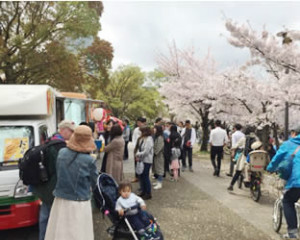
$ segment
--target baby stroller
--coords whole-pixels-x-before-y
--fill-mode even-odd
[[[115,209],[115,205],[117,200],[119,196],[118,185],[115,181],[109,174],[101,173],[98,178],[97,182],[97,186],[94,192],[95,206],[99,208],[101,212],[109,218],[113,225],[107,229],[108,234],[112,236],[114,240],[149,240],[145,238],[141,238],[137,232],[133,229],[125,215],[125,217],[120,217]],[[145,213],[149,219],[149,226],[151,227],[146,230],[152,230],[155,236],[154,240],[163,240],[163,236],[159,226],[155,218],[150,214],[145,211]]]

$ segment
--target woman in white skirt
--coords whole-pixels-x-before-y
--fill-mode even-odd
[[[60,149],[57,160],[57,183],[53,193],[55,197],[50,215],[45,240],[64,240],[68,239],[73,240],[94,240],[91,201],[91,191],[96,185],[97,178],[98,174],[94,159],[90,155],[91,152],[96,149],[91,130],[88,126],[81,125],[75,128],[74,134],[71,137],[67,144],[67,148]]]

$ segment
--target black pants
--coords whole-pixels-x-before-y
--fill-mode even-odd
[[[223,156],[223,146],[212,146],[211,149],[211,161],[215,171],[216,175],[219,175],[221,167],[221,160]],[[215,159],[217,155],[217,166],[216,164]]]
[[[235,183],[238,179],[242,172],[243,171],[238,171],[238,169],[235,173],[235,175],[233,177],[230,185],[233,186],[234,186]]]
[[[128,152],[128,143],[130,142],[126,141],[125,142],[124,150],[124,154],[123,158],[124,160],[128,160],[128,155],[129,157]]]
[[[185,169],[186,165],[186,155],[188,155],[188,159],[189,167],[192,167],[192,148],[188,147],[187,148],[184,144],[182,151],[182,164]]]

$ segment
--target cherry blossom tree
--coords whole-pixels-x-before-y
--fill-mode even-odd
[[[300,32],[287,29],[277,34],[276,36],[265,29],[259,32],[252,29],[250,24],[240,24],[230,19],[226,19],[225,25],[230,34],[228,38],[229,43],[236,47],[243,48],[248,48],[251,54],[251,60],[245,65],[248,67],[255,65],[263,66],[268,74],[267,79],[264,79],[265,85],[265,90],[260,83],[258,86],[260,91],[264,90],[264,96],[270,99],[269,100],[264,113],[268,112],[268,119],[272,122],[264,124],[267,126],[271,126],[275,130],[279,127],[283,127],[284,106],[285,102],[289,102],[294,106],[291,112],[291,116],[290,127],[294,127],[296,119],[299,115],[295,106],[299,105],[300,100],[298,94],[300,89],[299,85],[300,75],[300,50],[297,40],[300,40]]]

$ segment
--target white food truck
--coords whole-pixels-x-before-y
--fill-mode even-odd
[[[23,227],[36,224],[38,221],[39,208],[40,202],[19,179],[18,161],[30,147],[42,144],[49,137],[57,131],[57,126],[60,121],[64,119],[72,120],[77,124],[83,121],[90,121],[89,114],[93,107],[93,104],[101,105],[103,101],[80,98],[66,97],[48,85],[0,85],[0,230]]]

